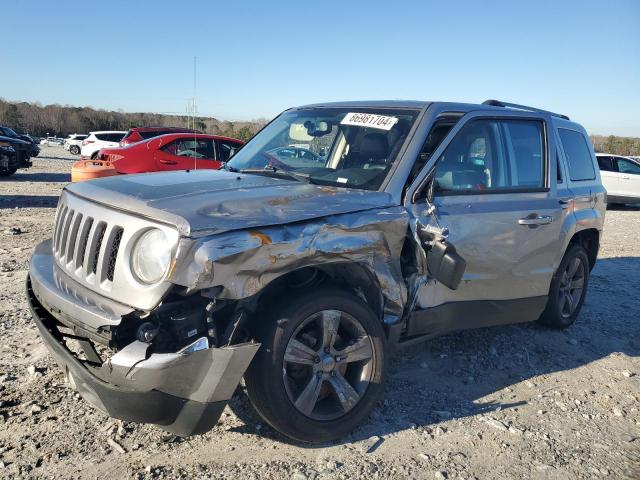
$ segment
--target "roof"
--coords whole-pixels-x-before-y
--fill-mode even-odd
[[[364,107],[379,108],[393,108],[416,109],[424,109],[432,102],[408,100],[374,100],[372,101],[350,101],[334,102],[311,104],[302,106],[296,108],[334,108],[355,107],[366,108]]]
[[[400,100],[375,100],[371,101],[348,101],[321,103],[306,105],[297,108],[301,109],[308,108],[387,108],[410,109],[425,109],[431,105],[436,105],[457,111],[467,112],[480,109],[485,110],[492,110],[498,112],[503,112],[507,109],[536,112],[548,114],[569,121],[569,118],[563,115],[532,107],[495,100],[488,100],[480,104],[454,102],[434,101]]]
[[[115,134],[120,134],[124,135],[128,132],[124,131],[92,131],[88,133],[90,134],[88,135],[95,134],[108,134],[112,133]]]
[[[167,130],[178,130],[183,131],[194,132],[195,130],[187,128],[188,127],[183,127],[155,126],[147,126],[145,127],[133,127],[129,130],[132,131],[144,131]]]
[[[219,140],[228,140],[234,142],[246,143],[241,140],[236,138],[217,135],[209,134],[198,133],[188,132],[175,132],[156,136],[143,141],[151,141],[158,138],[182,138],[180,137],[189,138],[209,138]]]

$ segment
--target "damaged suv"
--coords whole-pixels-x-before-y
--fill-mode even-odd
[[[567,117],[528,107],[489,100],[481,105],[437,102],[385,101],[320,104],[287,110],[266,126],[220,170],[180,171],[106,178],[67,186],[59,201],[53,238],[37,246],[30,263],[27,292],[34,319],[43,338],[73,386],[89,403],[122,420],[158,424],[182,437],[211,430],[244,375],[248,396],[258,413],[278,431],[297,440],[313,442],[344,436],[365,419],[382,393],[386,356],[396,347],[462,329],[535,320],[559,329],[573,324],[584,301],[590,272],[596,262],[606,205],[596,160],[585,130]],[[313,161],[275,155],[283,148],[305,148]]]

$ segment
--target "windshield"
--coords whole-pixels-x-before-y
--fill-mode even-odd
[[[286,178],[299,179],[313,183],[371,190],[378,190],[394,163],[418,113],[412,110],[355,108],[312,108],[285,112],[272,122],[241,149],[227,164],[227,168],[236,171],[256,173],[263,171],[282,172]]]

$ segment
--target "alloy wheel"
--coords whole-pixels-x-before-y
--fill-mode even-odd
[[[373,376],[376,359],[372,341],[360,322],[348,313],[337,310],[323,310],[308,317],[301,323],[290,338],[285,350],[283,368],[283,379],[288,397],[298,411],[311,419],[323,421],[335,420],[352,410],[364,395]]]
[[[559,287],[559,293],[558,304],[562,318],[569,318],[575,311],[580,301],[584,287],[586,269],[582,260],[578,257],[574,257],[567,265],[562,274]]]

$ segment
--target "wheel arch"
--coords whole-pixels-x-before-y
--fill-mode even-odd
[[[600,241],[600,232],[595,228],[589,228],[577,232],[572,236],[567,246],[567,249],[574,245],[581,245],[587,252],[588,257],[591,271],[594,267],[597,259]]]
[[[375,275],[367,266],[354,262],[336,262],[318,265],[303,266],[287,272],[268,283],[261,291],[256,294],[254,301],[255,309],[260,311],[260,307],[266,306],[287,298],[295,291],[322,286],[330,286],[350,292],[362,299],[374,312],[379,320],[383,321],[384,300],[382,289]]]

